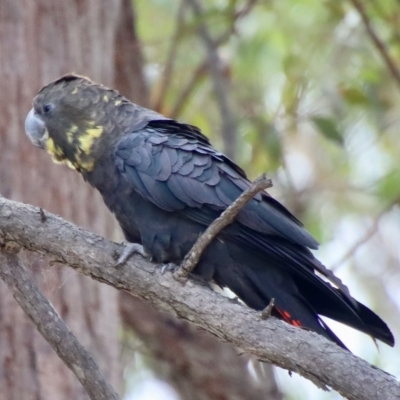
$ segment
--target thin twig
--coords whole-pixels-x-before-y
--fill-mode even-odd
[[[167,116],[173,119],[175,119],[179,117],[185,107],[187,106],[188,100],[191,95],[196,88],[198,84],[205,75],[207,68],[208,62],[207,60],[200,63],[194,71],[190,79],[184,88],[178,96],[174,106],[172,107],[170,112],[167,112]],[[249,0],[241,9],[235,12],[231,26],[217,38],[214,41],[215,47],[217,48],[227,42],[235,31],[235,25],[238,20],[243,18],[250,13],[253,8],[257,4],[258,0]]]
[[[379,224],[381,220],[395,205],[399,203],[400,199],[400,196],[397,196],[394,200],[389,203],[384,209],[380,211],[378,215],[376,216],[370,229],[349,248],[344,255],[329,268],[331,271],[335,271],[337,269],[345,262],[349,259],[353,257],[357,250],[364,244],[374,236],[378,229]]]
[[[30,318],[41,334],[75,375],[83,386],[92,400],[119,400],[119,397],[112,387],[106,382],[98,367],[90,355],[86,350],[78,341],[62,320],[47,298],[41,293],[30,278],[25,268],[16,254],[9,253],[0,251],[0,276],[18,303],[24,311]]]
[[[158,112],[163,112],[163,104],[165,96],[168,91],[168,88],[172,80],[172,76],[176,58],[177,58],[178,45],[182,36],[182,30],[184,23],[184,16],[185,4],[184,0],[182,0],[179,6],[177,16],[176,18],[175,31],[172,37],[169,48],[167,58],[157,91],[155,95],[155,99],[151,108]]]
[[[198,0],[185,0],[192,8],[195,17],[199,20],[198,27],[199,36],[203,42],[206,51],[210,74],[218,107],[221,115],[222,123],[222,136],[224,143],[224,151],[229,158],[235,159],[237,129],[235,119],[229,93],[229,80],[225,71],[224,65],[218,53],[218,48],[215,41],[212,38],[205,24],[202,19],[204,16],[201,6]]]
[[[195,70],[192,75],[190,79],[177,97],[176,101],[171,110],[167,115],[170,118],[175,119],[179,117],[183,110],[187,105],[189,98],[195,89],[198,85],[202,78],[204,78],[206,74],[205,73],[207,69],[207,62],[202,62]]]
[[[234,17],[235,17],[235,21],[240,18],[242,18],[246,15],[249,14],[258,2],[258,0],[248,0],[246,4],[239,10],[236,11]]]
[[[391,73],[398,86],[400,86],[400,71],[397,67],[395,61],[391,57],[388,49],[386,45],[379,37],[373,28],[362,1],[358,0],[350,0],[354,6],[358,11],[361,17],[367,31],[372,41],[381,55],[387,67]]]
[[[261,319],[267,319],[270,317],[275,304],[275,300],[276,299],[272,298],[269,303],[267,307],[264,308],[261,313]]]
[[[212,222],[201,236],[197,240],[189,252],[185,257],[180,267],[174,274],[177,279],[181,280],[185,280],[190,272],[195,268],[204,250],[219,233],[228,225],[233,222],[236,216],[243,207],[257,194],[263,190],[272,187],[272,183],[264,174],[255,180],[218,218]]]
[[[174,105],[171,110],[167,115],[170,118],[174,119],[178,118],[183,111],[184,108],[188,106],[188,100],[191,95],[201,81],[206,75],[208,65],[208,61],[206,60],[201,62],[194,71],[188,82],[177,97]],[[217,47],[221,46],[224,43],[230,38],[232,29],[227,29],[227,31],[223,33],[217,38],[215,42]]]

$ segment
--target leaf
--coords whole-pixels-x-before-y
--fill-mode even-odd
[[[338,129],[337,125],[333,118],[324,117],[316,116],[311,118],[314,124],[321,134],[330,140],[342,146],[343,146],[344,142],[343,137],[341,133]]]
[[[399,196],[400,170],[395,170],[385,176],[385,177],[381,178],[378,187],[378,193],[380,197],[386,200],[390,200],[391,201]]]
[[[344,87],[340,89],[340,90],[342,97],[350,104],[356,105],[369,106],[370,102],[367,96],[363,91],[358,88],[354,87]]]

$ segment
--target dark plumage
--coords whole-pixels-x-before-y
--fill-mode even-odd
[[[212,147],[206,137],[195,127],[168,119],[161,115],[131,103],[116,92],[78,76],[67,75],[43,88],[35,99],[26,123],[26,130],[33,143],[46,149],[56,161],[66,162],[81,173],[86,180],[100,191],[107,205],[117,218],[128,241],[142,244],[145,250],[157,262],[180,263],[197,238],[213,220],[249,186],[245,173],[234,163]],[[346,287],[314,257],[309,249],[316,249],[318,244],[287,209],[264,191],[250,201],[239,213],[234,223],[223,230],[204,252],[194,272],[203,277],[231,290],[250,307],[261,311],[275,298],[274,315],[292,324],[313,330],[344,347],[340,340],[318,316],[323,315],[353,327],[390,345],[394,344],[393,336],[385,323],[373,312],[350,296]],[[318,277],[316,271],[328,278],[334,285]]]

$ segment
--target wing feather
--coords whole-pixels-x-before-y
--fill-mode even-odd
[[[183,124],[182,133],[176,130],[178,125],[169,121],[164,134],[162,129],[143,129],[125,136],[117,146],[115,154],[117,158],[117,165],[121,165],[121,160],[128,168],[125,173],[126,181],[139,191],[141,195],[159,207],[167,211],[179,210],[188,218],[199,222],[198,213],[193,212],[193,208],[199,209],[207,215],[207,224],[211,223],[215,216],[223,211],[251,184],[239,168],[205,141],[190,137]],[[252,199],[237,215],[237,223],[251,230],[252,234],[260,235],[260,240],[266,240],[265,235],[283,238],[293,243],[315,249],[318,244],[288,210],[265,192]],[[129,168],[137,170],[135,175]],[[169,131],[174,127],[175,131]]]

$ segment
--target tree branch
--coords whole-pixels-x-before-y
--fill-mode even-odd
[[[372,225],[366,232],[363,236],[362,236],[352,245],[350,247],[340,259],[330,266],[330,270],[333,271],[337,270],[341,265],[349,259],[353,257],[360,247],[362,246],[374,236],[377,232],[379,227],[379,223],[386,214],[392,210],[392,208],[400,202],[400,196],[397,196],[394,200],[389,203],[385,208],[381,210],[374,220]]]
[[[247,367],[248,357],[238,357],[236,349],[226,343],[222,343],[212,336],[195,328],[184,321],[175,319],[168,313],[160,313],[146,303],[122,291],[122,300],[120,304],[121,315],[125,323],[134,330],[135,334],[144,344],[156,361],[151,366],[163,378],[172,383],[182,399],[201,400],[224,399],[240,399],[253,400],[266,399],[266,388],[261,386],[259,382],[252,377]],[[266,383],[272,386],[272,392],[279,394],[272,375]]]
[[[119,400],[119,397],[112,387],[106,382],[95,362],[86,350],[78,341],[71,331],[67,327],[56,311],[48,300],[38,289],[28,275],[24,266],[18,258],[16,254],[5,252],[0,252],[0,276],[8,288],[12,293],[15,299],[24,311],[30,318],[40,333],[48,342],[58,355],[76,376],[83,386],[92,400]]]
[[[172,107],[171,111],[165,110],[168,117],[175,119],[181,114],[183,109],[187,107],[188,99],[201,80],[204,76],[208,65],[208,59],[200,63],[182,90],[177,96],[175,103]],[[230,27],[218,37],[214,41],[214,45],[217,49],[231,38],[235,31],[235,25],[238,20],[243,18],[250,13],[259,0],[248,0],[241,9],[238,10],[234,13],[232,23]]]
[[[395,61],[391,57],[388,49],[385,43],[378,36],[373,28],[362,1],[358,0],[351,0],[351,2],[355,8],[356,8],[360,15],[368,34],[378,51],[381,55],[386,65],[393,77],[399,87],[400,87],[400,71],[397,67]]]
[[[245,351],[255,355],[259,359],[298,373],[323,388],[329,386],[351,400],[371,399],[394,400],[400,397],[400,385],[392,376],[362,360],[331,342],[320,335],[294,327],[274,318],[261,321],[260,314],[243,305],[234,303],[203,286],[188,281],[186,285],[182,285],[168,274],[162,275],[158,267],[137,255],[121,267],[114,267],[115,260],[124,247],[77,227],[56,216],[46,212],[44,223],[38,208],[4,199],[0,197],[0,243],[14,242],[29,250],[47,254],[55,261],[61,262],[92,278],[128,292],[147,301],[157,308],[172,312],[179,317],[199,326],[223,340],[231,343]]]
[[[184,25],[184,18],[185,4],[184,0],[181,0],[178,9],[175,26],[175,30],[170,42],[167,58],[165,63],[163,72],[160,78],[154,97],[155,97],[150,108],[160,113],[164,113],[164,100],[171,82],[175,63],[177,57],[178,49]]]
[[[193,73],[188,82],[184,85],[182,91],[176,96],[175,102],[170,111],[167,112],[167,116],[173,119],[177,119],[182,112],[184,108],[188,107],[189,98],[197,87],[201,80],[205,77],[207,69],[207,62],[204,61],[195,69]]]
[[[229,86],[229,82],[221,59],[218,53],[218,47],[216,43],[212,38],[204,22],[201,20],[204,15],[201,9],[201,6],[198,0],[185,0],[191,7],[195,16],[199,21],[198,27],[199,35],[205,46],[210,73],[215,95],[220,112],[222,121],[222,135],[225,149],[224,150],[225,154],[230,158],[235,159],[236,143],[236,133],[237,131],[234,114],[230,105]]]
[[[122,0],[119,20],[115,37],[115,49],[114,58],[115,70],[114,85],[120,93],[128,98],[135,103],[145,107],[149,107],[149,89],[143,71],[144,57],[140,41],[138,37],[136,29],[137,21],[135,8],[132,0]]]
[[[272,183],[264,174],[256,179],[219,217],[212,222],[201,236],[197,240],[189,252],[185,257],[179,269],[176,271],[175,276],[179,280],[183,280],[187,279],[188,275],[195,267],[205,249],[211,242],[225,227],[233,222],[236,216],[243,207],[260,192],[268,188],[272,187]]]

